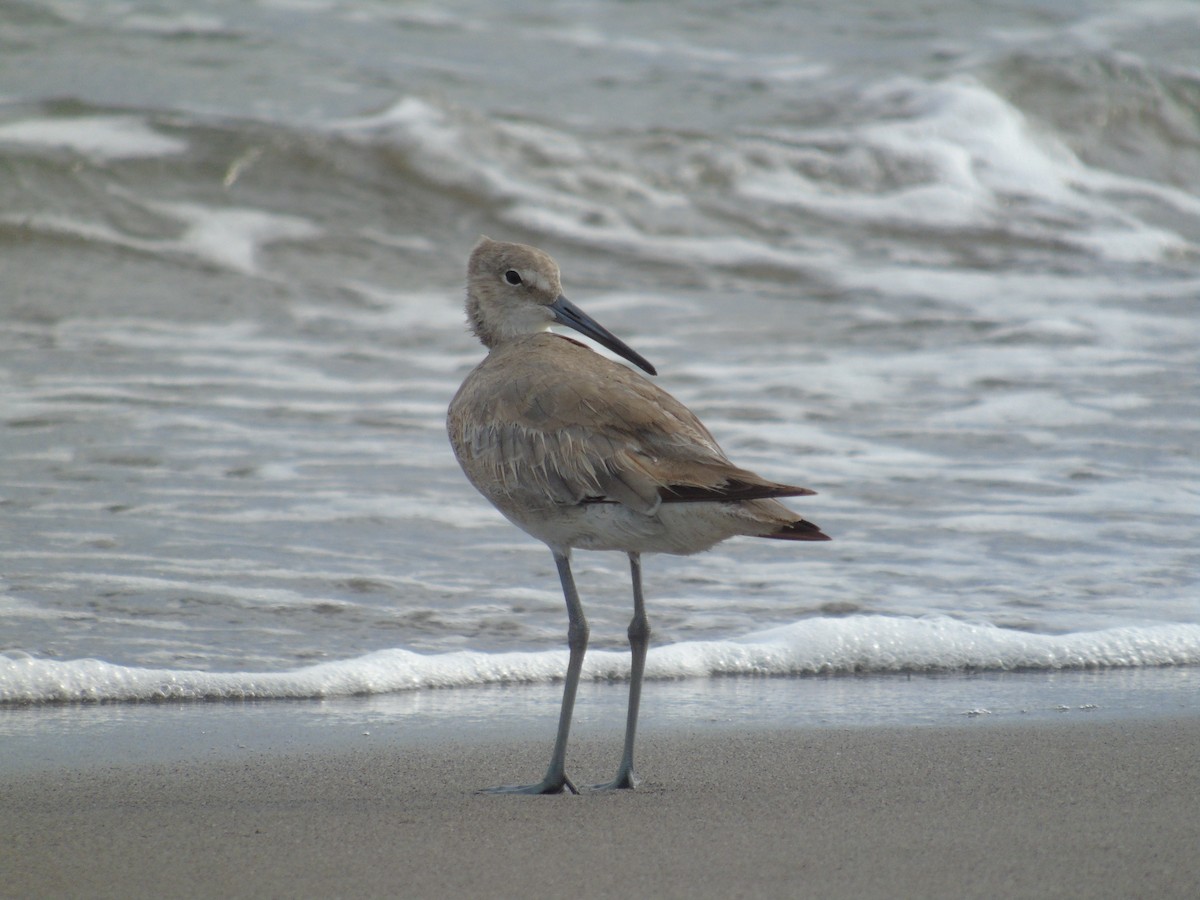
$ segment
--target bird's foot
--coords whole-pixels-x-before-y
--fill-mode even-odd
[[[554,777],[548,776],[536,784],[524,785],[513,785],[501,786],[479,790],[477,793],[492,794],[552,795],[567,792],[574,794],[579,794],[579,790],[564,774]]]
[[[622,769],[612,781],[606,783],[590,786],[589,791],[633,790],[641,783],[642,779],[634,773],[633,769]]]

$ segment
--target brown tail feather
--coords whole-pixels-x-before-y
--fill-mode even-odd
[[[672,485],[660,488],[659,494],[664,503],[685,502],[743,501],[772,498],[815,495],[816,491],[796,486],[771,483],[753,483],[731,478],[715,488],[690,485]]]
[[[775,532],[761,536],[768,538],[785,540],[806,541],[827,541],[832,539],[823,533],[817,525],[802,519],[798,519]]]

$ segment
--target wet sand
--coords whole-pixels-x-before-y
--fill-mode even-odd
[[[913,897],[1196,897],[1200,884],[1200,718],[1129,718],[1114,721],[772,731],[680,730],[646,736],[638,760],[646,780],[638,792],[549,797],[478,795],[471,789],[540,775],[548,748],[544,741],[331,749],[283,753],[249,752],[241,758],[8,774],[0,778],[0,895],[7,897]],[[570,773],[580,781],[605,779],[619,754],[619,734],[573,748]]]

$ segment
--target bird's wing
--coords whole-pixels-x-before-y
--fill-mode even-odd
[[[498,349],[467,379],[451,407],[450,432],[459,459],[471,480],[487,495],[524,496],[527,503],[542,498],[550,503],[617,502],[644,513],[653,513],[662,502],[743,500],[813,493],[807,489],[771,482],[730,463],[706,428],[682,403],[627,367],[612,362],[569,339],[540,334]],[[505,354],[519,353],[519,364]],[[502,369],[504,380],[492,376]]]

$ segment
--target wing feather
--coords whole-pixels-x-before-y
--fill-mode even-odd
[[[487,496],[514,500],[529,507],[600,502],[617,502],[650,515],[664,502],[739,501],[813,493],[807,489],[773,482],[731,464],[703,424],[684,405],[640,375],[568,339],[541,333],[497,347],[468,377],[450,407],[449,426],[451,441],[467,476]]]

